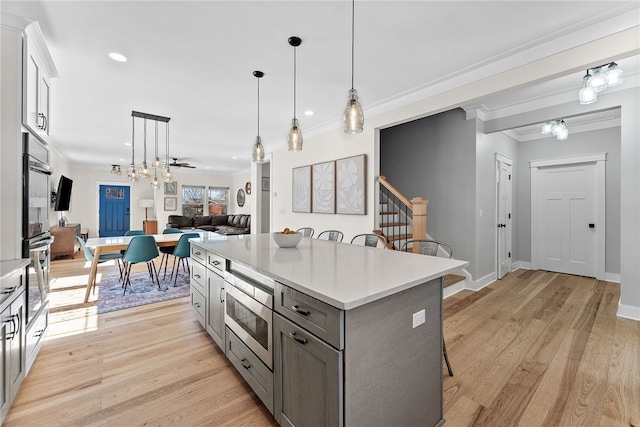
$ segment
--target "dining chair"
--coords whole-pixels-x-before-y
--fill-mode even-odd
[[[85,240],[80,236],[75,236],[79,243],[83,251],[85,257],[88,262],[93,263],[95,256],[87,246]],[[98,264],[113,260],[119,261],[122,257],[121,253],[115,252],[100,254],[98,258]],[[123,272],[118,262],[118,266],[120,270],[120,279],[122,280],[123,276]],[[95,293],[95,277],[91,285]]]
[[[341,231],[335,230],[325,230],[318,235],[317,239],[321,240],[325,240],[337,242],[342,242],[343,238],[343,234]]]
[[[401,251],[410,252],[431,256],[436,256],[448,258],[453,258],[453,253],[451,247],[446,243],[434,240],[421,239],[407,240],[401,247]],[[454,375],[448,357],[445,340],[443,334],[443,354],[447,367],[450,377]],[[441,279],[443,282],[444,278]]]
[[[131,268],[133,264],[144,262],[146,263],[152,282],[157,284],[159,290],[161,290],[156,268],[155,269],[154,259],[159,256],[159,252],[155,238],[151,235],[137,235],[132,238],[123,256],[123,260],[126,266],[123,284],[123,296],[125,295],[127,287],[130,283],[130,278]]]
[[[127,230],[124,234],[125,238],[127,236],[132,236],[145,235],[146,233],[142,230]],[[121,264],[118,265],[122,272],[126,269],[126,265],[124,260],[122,260],[123,266],[122,264],[122,269],[120,265]],[[125,250],[121,250],[120,252],[122,256],[124,256]],[[120,263],[120,260],[117,262]]]
[[[350,243],[353,244],[360,245],[377,248],[386,248],[386,238],[380,235],[371,233],[366,233],[364,234],[359,234],[353,237]]]
[[[190,274],[190,270],[188,262],[188,258],[190,257],[190,244],[189,239],[194,238],[199,238],[201,234],[197,233],[184,233],[180,238],[173,252],[174,260],[171,276],[170,278],[174,278],[174,287],[177,286],[177,278],[179,271],[180,264],[182,263],[184,269],[186,265],[186,270],[188,274]],[[173,276],[175,271],[175,279]],[[177,266],[175,265],[177,260]]]
[[[303,237],[307,237],[312,238],[314,233],[314,229],[310,227],[304,227],[300,228],[296,231],[303,234]]]
[[[164,270],[163,279],[166,278],[166,272],[168,263],[168,259],[169,255],[173,255],[176,245],[171,246],[167,246],[159,247],[159,252],[162,254],[161,263],[158,270],[162,270],[164,262]],[[181,233],[180,229],[176,228],[165,228],[162,234],[176,234]]]

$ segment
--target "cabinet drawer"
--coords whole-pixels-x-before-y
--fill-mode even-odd
[[[49,312],[48,302],[47,305],[31,324],[27,327],[26,334],[26,348],[25,352],[26,356],[26,372],[28,372],[33,363],[44,340],[48,328]]]
[[[192,286],[190,290],[191,306],[194,313],[204,328],[205,326],[205,318],[206,300],[204,296],[196,289]]]
[[[226,269],[226,262],[225,258],[224,258],[212,253],[207,253],[207,267],[211,269],[215,269],[219,271],[225,271]]]
[[[285,317],[291,320],[325,341],[340,350],[344,349],[344,332],[343,334],[344,315],[343,311],[296,290],[276,281],[274,309]]]
[[[206,294],[206,269],[203,265],[198,262],[192,262],[191,269],[191,285],[197,288],[202,295]]]
[[[10,297],[11,299],[20,293],[24,288],[24,273],[26,269],[22,268],[17,271],[4,279],[0,283],[0,303],[7,301]]]
[[[203,264],[205,264],[206,260],[206,251],[192,243],[190,246],[191,254],[191,258],[192,258],[199,261]]]
[[[228,328],[226,328],[226,354],[228,358],[240,374],[247,382],[268,409],[273,415],[273,374],[247,346]]]

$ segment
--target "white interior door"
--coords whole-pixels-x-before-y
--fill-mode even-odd
[[[511,234],[512,188],[512,166],[510,161],[498,155],[496,159],[497,179],[497,199],[498,203],[497,212],[497,274],[498,280],[511,271]]]
[[[596,163],[566,166],[552,166],[539,169],[538,203],[539,209],[539,265],[541,269],[591,277],[596,277],[596,258],[597,250],[596,228],[605,224],[598,224],[597,197],[596,190],[597,184]]]

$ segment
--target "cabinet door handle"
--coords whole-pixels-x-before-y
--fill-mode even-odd
[[[194,307],[199,308],[201,307],[199,303],[194,303]]]
[[[220,291],[220,302],[223,303],[224,301],[224,292],[225,288],[223,286]]]
[[[240,360],[240,362],[244,368],[248,370],[249,368],[250,370],[251,366],[246,360],[246,358],[244,358]]]
[[[306,345],[308,341],[307,339],[301,339],[296,336],[296,332],[293,331],[289,333],[295,341],[303,345]]]
[[[15,286],[8,288],[1,292],[3,294],[9,294],[13,292],[16,288]]]
[[[211,264],[215,266],[219,265],[220,263],[220,261],[214,260],[216,261],[212,261]]]
[[[48,126],[48,121],[46,116],[42,113],[38,113],[38,118],[42,118],[42,124],[41,126],[38,122],[36,126],[42,130],[46,130]]]
[[[292,308],[295,311],[299,314],[303,315],[304,316],[308,316],[310,315],[310,311],[306,310],[301,310],[298,305],[293,305]]]
[[[196,278],[200,279],[202,277],[198,274],[194,274],[194,278]]]
[[[200,256],[201,254],[201,252],[197,251],[195,252],[194,253],[194,254]]]

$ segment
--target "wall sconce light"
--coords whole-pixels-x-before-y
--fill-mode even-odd
[[[560,120],[555,120],[544,124],[542,128],[542,134],[551,134],[556,137],[557,140],[566,140],[568,137],[568,130],[563,119]]]
[[[607,64],[602,65],[589,69],[587,69],[586,74],[583,78],[583,85],[578,94],[580,104],[585,105],[593,103],[597,100],[597,93],[602,91],[610,87],[617,86],[623,82],[623,72],[614,61]]]
[[[111,174],[118,175],[116,176],[121,176],[121,174],[122,174],[120,165],[110,165],[112,166],[111,170]]]

